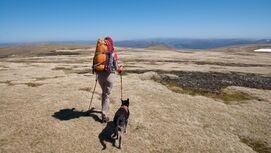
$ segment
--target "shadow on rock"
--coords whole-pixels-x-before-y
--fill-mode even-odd
[[[106,145],[105,142],[108,142],[112,144],[112,146],[115,146],[115,140],[116,139],[112,138],[112,136],[114,133],[115,127],[113,126],[115,126],[113,121],[109,121],[111,122],[108,122],[106,126],[99,135],[99,139],[102,146],[103,146],[102,150],[105,150],[106,149]]]
[[[96,108],[91,108],[90,110],[86,111],[79,111],[74,108],[70,109],[69,108],[67,109],[62,109],[57,112],[56,112],[51,116],[55,118],[63,121],[64,120],[68,120],[82,117],[86,117],[90,116],[91,117],[96,121],[102,123],[102,121],[98,116],[97,114],[101,114],[101,111],[99,111],[93,110]]]

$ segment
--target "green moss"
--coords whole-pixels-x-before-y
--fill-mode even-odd
[[[231,103],[235,101],[239,102],[249,100],[257,99],[257,98],[250,95],[249,94],[237,91],[233,92],[235,93],[229,93],[221,92],[215,97],[214,98],[222,99],[226,104],[233,104]]]

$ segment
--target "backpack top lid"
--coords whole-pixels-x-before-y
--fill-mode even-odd
[[[96,52],[108,52],[109,51],[106,43],[104,39],[100,39],[100,37],[97,42],[96,48]]]
[[[100,38],[99,38],[97,42],[97,45],[102,45],[106,44],[105,40],[104,40]]]

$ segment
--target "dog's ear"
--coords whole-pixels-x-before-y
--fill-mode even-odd
[[[122,105],[126,102],[124,100],[121,100],[121,105]]]
[[[126,104],[128,108],[129,106],[129,97],[126,101]]]

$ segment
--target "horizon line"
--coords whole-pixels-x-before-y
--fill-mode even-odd
[[[239,37],[225,38],[221,37],[213,38],[197,38],[179,37],[156,37],[152,38],[144,38],[126,39],[118,39],[113,42],[130,41],[140,41],[157,40],[161,39],[161,40],[165,39],[169,39],[190,40],[236,40],[234,39],[239,40],[259,40],[270,39],[271,41],[271,36],[269,39],[268,37],[262,38],[251,38]],[[38,41],[5,41],[1,42],[0,40],[0,44],[23,44],[40,43],[49,43],[66,42],[96,42],[99,38],[95,39],[97,40],[92,39],[86,40],[88,39],[83,39],[65,40],[44,40]]]

